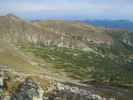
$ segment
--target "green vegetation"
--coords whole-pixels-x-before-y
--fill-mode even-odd
[[[33,66],[30,62],[30,59],[22,54],[17,50],[14,48],[14,46],[5,41],[1,40],[0,41],[0,68],[6,66],[9,71],[10,69],[13,70],[20,72],[29,73],[40,73],[40,68],[37,68],[34,64]]]
[[[25,47],[21,48],[26,52],[29,52],[34,54],[36,57],[41,58],[45,61],[53,65],[52,68],[58,71],[59,72],[63,70],[63,71],[67,73],[68,76],[73,78],[82,80],[82,81],[86,80],[91,81],[91,80],[102,83],[116,84],[119,85],[132,85],[133,83],[133,79],[132,75],[133,71],[132,64],[128,62],[128,56],[125,56],[123,50],[117,52],[116,50],[109,48],[105,46],[100,46],[95,49],[95,52],[91,51],[85,51],[78,49],[73,49],[54,47],[41,47],[31,46],[29,47]]]
[[[127,31],[119,30],[111,30],[99,28],[89,25],[83,24],[79,22],[54,21],[47,21],[27,22],[17,17],[11,15],[6,16],[1,16],[0,19],[0,59],[0,65],[6,65],[12,69],[23,72],[31,73],[32,74],[44,72],[44,70],[50,72],[54,71],[58,73],[62,72],[61,74],[65,76],[67,75],[72,78],[79,79],[83,81],[95,81],[105,83],[131,85],[133,84],[133,80],[132,76],[133,70],[132,66],[133,64],[133,41],[133,37],[132,33],[128,33]],[[11,44],[18,44],[17,46],[23,45],[23,50],[31,54],[30,56],[23,55],[19,50],[14,49],[15,46],[11,46]],[[52,47],[55,46],[63,46],[69,48],[64,48]],[[29,42],[30,44],[37,44],[29,46]],[[33,58],[33,53],[36,58]],[[79,48],[77,49],[70,49],[73,48]],[[38,46],[42,44],[44,46]],[[82,47],[85,50],[81,50]],[[47,70],[45,68],[50,68]],[[40,65],[41,67],[36,66]],[[87,48],[89,48],[87,52]]]

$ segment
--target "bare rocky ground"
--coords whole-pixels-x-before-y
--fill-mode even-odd
[[[1,71],[1,74],[0,83],[3,81],[3,84],[0,84],[1,85],[0,91],[1,95],[1,99],[0,100],[132,100],[132,98],[133,97],[129,96],[129,91],[124,90],[111,87],[103,86],[102,87],[100,86],[87,85],[69,81],[63,81],[63,80],[48,76],[42,74],[38,75],[34,74],[27,74],[20,72],[16,72],[15,70],[11,69],[7,66],[2,66],[0,67]],[[113,93],[112,94],[112,96],[107,95],[105,96],[103,92]]]

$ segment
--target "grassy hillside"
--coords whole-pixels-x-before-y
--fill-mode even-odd
[[[44,61],[51,64],[53,66],[46,66],[48,67],[59,73],[63,71],[63,72],[67,73],[67,76],[72,78],[74,79],[78,79],[84,81],[93,81],[101,83],[115,84],[120,85],[125,85],[132,86],[133,84],[133,79],[132,75],[133,71],[131,60],[130,58],[129,60],[128,55],[123,54],[128,52],[124,51],[117,51],[113,49],[109,48],[105,46],[100,46],[95,49],[86,50],[74,49],[67,48],[49,47],[41,47],[31,46],[29,47],[22,47],[21,49],[25,50],[23,51],[25,52],[32,53],[35,57],[43,59]]]
[[[19,51],[15,49],[15,47],[7,42],[6,42],[2,40],[0,40],[0,66],[2,67],[7,66],[9,69],[14,70],[20,72],[18,71],[25,73],[40,73],[40,72],[39,68],[34,65],[31,64],[30,59],[25,56],[19,52]]]

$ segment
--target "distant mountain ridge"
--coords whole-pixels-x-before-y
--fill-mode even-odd
[[[28,42],[36,44],[41,44],[50,46],[52,45],[53,46],[73,48],[86,48],[90,47],[91,44],[99,45],[102,44],[111,45],[113,44],[115,40],[119,40],[133,47],[132,34],[125,30],[116,30],[103,28],[99,28],[94,26],[90,24],[84,24],[83,22],[67,21],[58,20],[40,21],[28,22],[12,14],[9,14],[5,16],[0,16],[0,39],[4,39],[4,40],[16,43],[28,43]]]
[[[132,34],[129,34],[129,32],[125,30],[116,30],[103,28],[99,28],[94,26],[90,24],[84,24],[83,22],[67,21],[58,20],[40,21],[28,22],[12,14],[9,14],[5,16],[0,16],[0,39],[4,39],[4,40],[16,43],[28,43],[28,42],[36,44],[51,45],[53,46],[73,48],[87,48],[92,44],[98,45],[101,44],[111,45],[115,42],[113,42],[117,36],[117,41],[118,39],[118,38],[125,43],[131,46],[133,46],[132,38]],[[125,35],[126,37],[126,38],[124,37]]]
[[[102,43],[112,44],[111,43],[112,39],[110,38],[112,37],[105,33],[105,30],[96,28],[91,25],[88,25],[77,22],[57,21],[59,20],[49,21],[44,21],[28,22],[14,15],[10,14],[9,14],[5,16],[0,16],[0,39],[4,39],[4,40],[16,43],[22,42],[23,43],[29,43],[27,42],[38,44],[49,45],[53,45],[67,47],[74,47],[83,48],[88,47],[88,43],[93,42],[97,44]],[[104,37],[109,38],[106,41]]]
[[[133,32],[133,22],[128,20],[83,20],[85,21],[80,21],[86,23],[86,24],[90,24],[98,27],[101,27],[113,29],[120,29],[127,30],[131,32]]]

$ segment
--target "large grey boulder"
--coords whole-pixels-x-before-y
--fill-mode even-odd
[[[23,82],[15,93],[11,96],[11,100],[43,100],[43,89],[41,92],[39,86],[38,87],[38,83],[37,85],[32,79],[26,79],[25,82]]]

